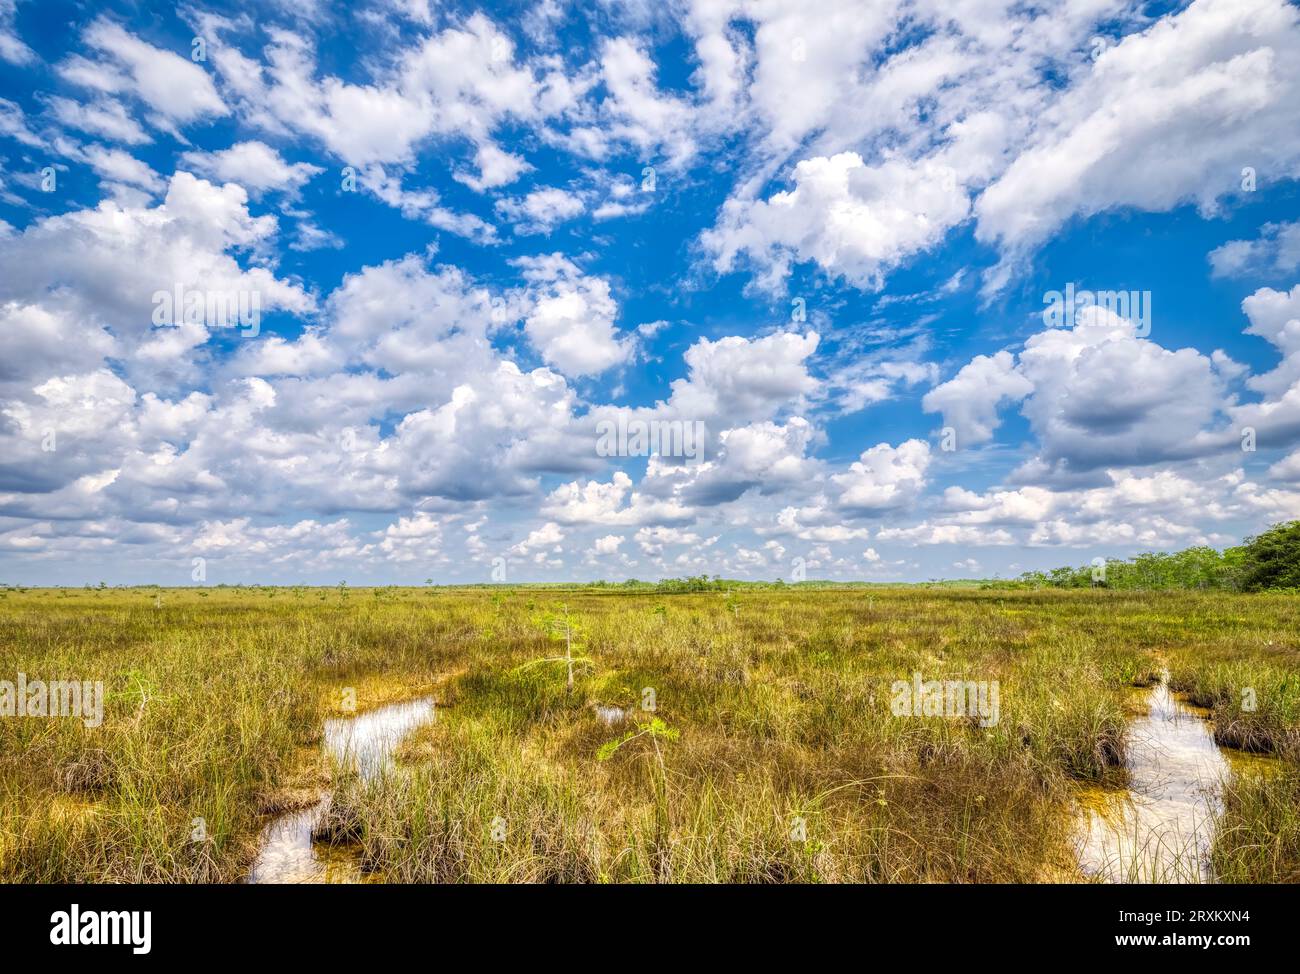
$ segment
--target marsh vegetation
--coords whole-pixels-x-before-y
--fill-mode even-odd
[[[209,882],[247,879],[268,825],[331,794],[330,816],[316,842],[345,848],[356,869],[391,882],[1028,882],[1088,880],[1080,864],[1079,803],[1086,789],[1125,789],[1136,687],[1151,686],[1167,668],[1170,686],[1207,710],[1218,743],[1271,756],[1271,773],[1227,777],[1209,849],[1214,879],[1287,882],[1300,878],[1300,601],[1291,595],[1003,588],[789,586],[671,593],[613,587],[418,589],[281,588],[8,590],[0,600],[0,675],[104,681],[106,700],[102,727],[54,718],[0,719],[0,879],[11,882]],[[394,702],[431,697],[437,716],[406,734],[382,775],[352,774],[322,746],[327,721]],[[928,679],[998,681],[998,722],[890,713],[890,686],[921,673]]]

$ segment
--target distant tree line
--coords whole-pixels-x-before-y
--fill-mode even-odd
[[[666,578],[655,582],[643,581],[634,578],[621,582],[612,582],[598,581],[590,583],[590,587],[641,590],[662,594],[682,594],[704,592],[725,592],[737,587],[767,587],[770,583],[759,583],[725,579],[716,575],[711,578],[706,574],[678,578]]]
[[[644,581],[632,578],[621,582],[597,581],[581,584],[585,588],[641,591],[658,594],[684,594],[708,592],[729,592],[739,589],[755,590],[795,588],[853,588],[878,585],[879,583],[821,580],[787,583],[780,578],[770,581],[741,580],[703,574],[678,578],[667,578],[656,581]]]
[[[1062,567],[1046,571],[1033,571],[1022,574],[1019,580],[1024,584],[1062,588],[1105,587],[1115,589],[1224,589],[1240,591],[1300,590],[1300,520],[1277,525],[1259,535],[1245,539],[1241,545],[1220,551],[1207,546],[1198,546],[1171,553],[1145,553],[1124,561],[1108,560],[1101,572],[1092,564],[1081,567]]]

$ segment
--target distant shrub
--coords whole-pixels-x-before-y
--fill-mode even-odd
[[[724,591],[730,583],[726,582],[720,577],[715,576],[712,580],[706,575],[701,575],[677,579],[675,578],[662,580],[655,585],[655,591],[662,593],[677,594],[713,591]]]
[[[1229,589],[1247,591],[1278,590],[1300,590],[1300,520],[1275,526],[1257,537],[1249,538],[1240,546],[1219,551],[1208,546],[1196,546],[1174,553],[1144,553],[1127,560],[1107,560],[1104,573],[1097,577],[1092,565],[1026,572],[1020,576],[1019,583],[1039,587],[1070,588],[1103,587],[1122,590],[1143,589]]]
[[[1269,589],[1300,589],[1300,520],[1283,524],[1276,525],[1262,534],[1246,540],[1241,549],[1240,587],[1248,592]]]

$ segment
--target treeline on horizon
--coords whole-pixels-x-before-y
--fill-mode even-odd
[[[1103,587],[1114,589],[1217,589],[1247,592],[1270,591],[1300,591],[1300,520],[1274,526],[1257,536],[1246,538],[1241,545],[1220,551],[1208,546],[1197,546],[1171,553],[1144,553],[1128,560],[1106,560],[1103,571],[1093,564],[1078,567],[1066,566],[1046,571],[1030,571],[1019,576],[1018,583],[1038,587],[1072,588]]]
[[[1103,572],[1096,563],[1025,572],[1015,579],[936,579],[923,583],[811,580],[798,582],[737,580],[708,574],[650,581],[631,579],[620,581],[493,583],[437,585],[427,582],[425,588],[566,589],[649,592],[658,594],[725,593],[740,589],[831,588],[874,588],[900,585],[999,588],[1050,587],[1054,588],[1169,589],[1215,589],[1246,592],[1269,591],[1300,591],[1300,520],[1276,525],[1257,536],[1246,538],[1241,545],[1220,551],[1210,546],[1197,546],[1171,553],[1144,553],[1126,560],[1105,560]],[[223,584],[201,587],[205,589],[316,591],[333,588],[344,593],[349,590],[346,581],[334,586]],[[85,585],[84,589],[101,591],[111,588],[163,591],[164,587],[154,584],[110,585],[101,581],[98,586]],[[26,586],[0,582],[0,599],[8,592],[61,586]],[[360,589],[380,593],[421,586],[377,585]]]

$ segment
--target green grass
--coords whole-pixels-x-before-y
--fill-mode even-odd
[[[1179,685],[1212,706],[1221,740],[1282,754],[1289,775],[1296,761],[1299,600],[1288,596],[938,587],[753,589],[698,593],[524,587],[515,589],[189,589],[157,590],[8,590],[0,600],[0,678],[103,680],[109,696],[104,726],[90,731],[74,719],[0,718],[0,881],[235,881],[247,873],[267,811],[292,806],[329,778],[319,754],[320,724],[337,706],[341,687],[356,687],[361,707],[433,692],[439,717],[404,742],[398,771],[374,783],[338,780],[330,832],[357,841],[363,865],[391,881],[1024,882],[1078,878],[1072,855],[1076,783],[1112,780],[1125,749],[1125,687],[1147,683],[1167,664]],[[1276,774],[1231,789],[1214,860],[1226,879],[1266,881],[1296,878],[1295,776]],[[890,686],[917,671],[927,679],[998,680],[1002,718],[993,728],[944,717],[895,718],[890,712]],[[565,665],[534,662],[565,653],[539,622],[563,606],[582,632],[573,692],[565,690]],[[626,708],[629,723],[607,727],[596,716],[596,704]],[[1254,687],[1256,710],[1241,711],[1241,687]],[[196,817],[204,818],[209,841],[190,841]],[[655,713],[641,710],[644,688],[654,689]],[[654,718],[662,730],[638,734]]]

